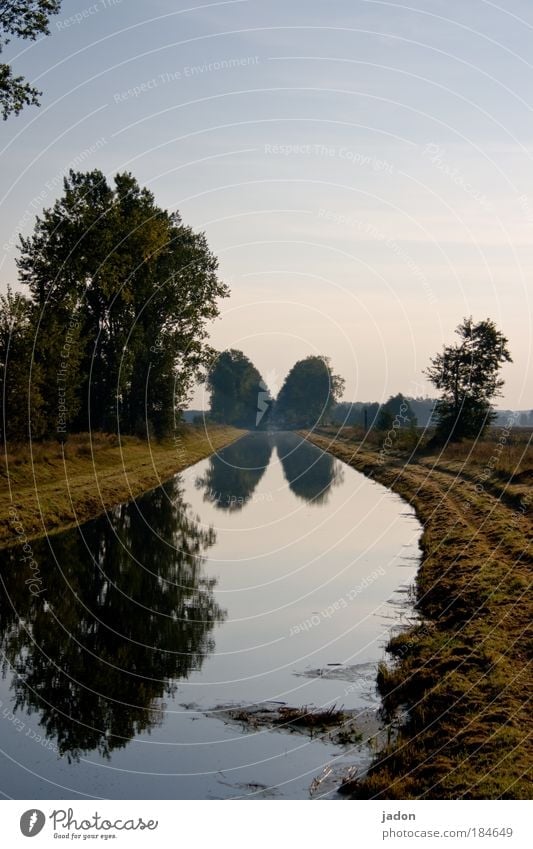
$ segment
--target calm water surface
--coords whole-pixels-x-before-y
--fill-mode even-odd
[[[3,555],[1,571],[0,625],[3,677],[0,686],[0,791],[12,798],[309,798],[312,786],[317,796],[334,796],[338,778],[351,766],[368,762],[368,747],[343,746],[298,732],[246,727],[227,718],[227,706],[283,703],[290,706],[343,707],[358,710],[366,719],[379,705],[374,676],[390,630],[406,611],[405,592],[417,568],[420,527],[411,509],[395,495],[291,433],[249,435],[141,498],[79,528],[31,545],[40,571],[39,596],[28,591],[32,574],[18,549]]]

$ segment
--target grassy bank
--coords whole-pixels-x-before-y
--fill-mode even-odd
[[[423,557],[416,584],[417,609],[421,621],[391,639],[388,649],[393,661],[380,665],[378,683],[389,720],[407,707],[406,719],[394,741],[379,754],[367,775],[346,785],[345,790],[353,798],[401,799],[406,798],[531,798],[531,640],[532,603],[530,590],[532,557],[531,553],[533,458],[528,435],[504,441],[496,430],[489,442],[454,446],[441,453],[399,451],[397,444],[380,459],[378,446],[360,442],[356,431],[325,429],[307,436],[310,441],[402,495],[415,509],[424,529],[422,540]]]
[[[16,543],[23,533],[28,539],[62,530],[95,517],[114,505],[137,496],[240,437],[245,432],[232,427],[210,425],[208,429],[184,425],[172,440],[161,443],[144,441],[133,437],[118,437],[101,434],[80,434],[72,436],[64,446],[56,442],[10,446],[7,455],[3,452],[0,461],[1,492],[0,499],[0,548]]]

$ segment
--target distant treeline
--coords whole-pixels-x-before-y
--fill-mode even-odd
[[[290,429],[304,427],[312,427],[321,422],[330,420],[330,411],[341,396],[344,388],[344,380],[333,372],[328,358],[324,356],[310,356],[297,362],[289,372],[275,400],[260,373],[242,351],[231,349],[217,355],[210,368],[207,380],[207,386],[211,393],[210,420],[250,429]]]
[[[364,427],[365,421],[365,410],[368,426],[378,422],[379,413],[383,406],[378,402],[340,402],[332,408],[330,415],[332,423],[339,424]],[[436,426],[436,407],[438,399],[426,397],[399,396],[394,397],[404,397],[410,408],[416,420],[415,425],[422,428]],[[533,427],[533,410],[514,411],[510,410],[497,410],[493,425],[504,426],[511,416],[514,420],[517,427]],[[391,404],[392,396],[387,403]]]

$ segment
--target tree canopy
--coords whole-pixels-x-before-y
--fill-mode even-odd
[[[460,441],[464,437],[474,438],[481,436],[496,416],[491,404],[493,398],[499,395],[504,382],[499,375],[503,363],[512,361],[507,345],[508,341],[490,318],[476,323],[471,317],[463,320],[456,330],[460,340],[458,343],[444,347],[442,352],[435,356],[426,372],[430,380],[442,394],[436,405],[437,439]]]
[[[208,466],[203,476],[196,479],[196,488],[203,490],[203,499],[217,509],[234,512],[242,509],[251,499],[269,464],[273,445],[270,439],[266,440],[262,434],[249,434],[244,438],[240,439],[223,449],[220,453],[216,452],[209,457]]]
[[[61,5],[61,0],[1,0],[0,5],[0,54],[13,36],[23,39],[35,40],[41,35],[49,34],[49,18],[59,12]],[[39,105],[40,91],[26,82],[23,76],[15,76],[10,65],[6,63],[0,63],[0,108],[5,121],[10,114],[19,114],[25,105]]]
[[[208,247],[205,236],[184,225],[178,213],[170,213],[157,206],[151,192],[140,187],[131,173],[116,174],[112,186],[98,170],[85,173],[70,172],[64,183],[64,194],[38,218],[32,235],[21,239],[21,252],[18,261],[21,282],[29,288],[29,298],[16,297],[17,339],[10,344],[31,346],[32,390],[40,392],[45,435],[64,433],[68,430],[120,430],[125,433],[165,435],[173,426],[177,409],[183,406],[193,385],[210,361],[213,352],[207,343],[207,323],[218,315],[218,299],[228,295],[228,289],[217,277],[217,260]],[[0,303],[3,325],[10,322],[15,303]],[[33,427],[37,401],[30,404]],[[42,435],[33,428],[32,436]]]
[[[301,440],[294,434],[285,432],[276,434],[275,439],[276,451],[282,467],[284,476],[291,491],[299,498],[314,506],[326,503],[333,488],[341,484],[344,479],[344,475],[341,463],[325,450],[318,455],[311,445],[307,440]]]
[[[377,430],[388,430],[395,425],[399,428],[415,428],[417,424],[417,419],[407,398],[401,392],[394,396],[390,396],[386,403],[380,407],[377,417],[376,426]]]

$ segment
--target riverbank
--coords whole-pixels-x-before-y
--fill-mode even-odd
[[[380,665],[378,683],[387,717],[391,721],[406,709],[406,718],[392,742],[380,752],[365,777],[348,782],[342,790],[353,799],[531,798],[530,772],[532,759],[531,713],[527,698],[531,696],[531,644],[526,643],[533,612],[530,598],[533,464],[531,446],[524,444],[510,462],[498,448],[499,442],[454,446],[441,454],[388,451],[380,457],[379,446],[366,447],[351,430],[325,429],[304,435],[313,443],[396,492],[412,504],[425,530],[421,539],[422,559],[416,582],[416,607],[421,621],[391,638],[388,648],[393,662]]]
[[[120,437],[102,434],[74,434],[64,445],[54,442],[10,447],[7,456],[3,453],[0,460],[0,476],[2,483],[0,499],[0,548],[25,540],[64,530],[98,516],[116,504],[136,497],[242,436],[244,431],[228,426],[201,426],[183,425],[173,439],[161,443],[129,437]]]

